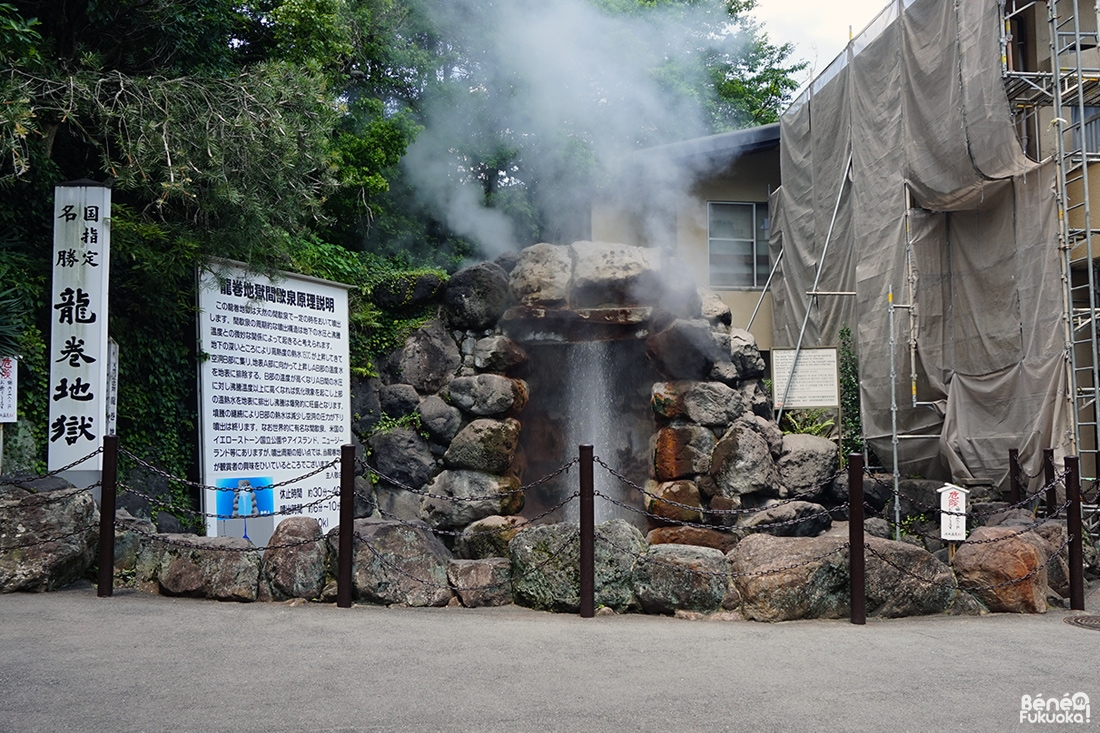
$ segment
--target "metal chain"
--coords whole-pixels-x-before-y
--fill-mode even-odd
[[[447,530],[432,528],[428,525],[433,534],[460,537],[474,537],[487,535],[500,534],[518,527],[504,527],[497,529],[469,532],[454,530]],[[561,502],[538,514],[526,520],[524,526],[534,526],[537,521],[551,514],[579,497],[579,492],[574,492]],[[411,527],[422,528],[420,524],[399,517],[378,507],[379,514],[385,518]]]
[[[617,500],[598,491],[593,491],[594,495],[627,510],[667,524],[694,527],[704,529],[715,529],[721,525],[698,523],[682,520],[671,519],[663,516],[651,513]],[[831,511],[848,508],[849,504],[847,502],[831,510],[827,510],[788,520],[753,525],[751,529],[768,528],[799,524],[804,521],[831,514]],[[761,511],[781,505],[781,503],[766,507]],[[698,507],[693,508],[697,511],[706,512]]]
[[[37,539],[28,543],[10,545],[6,544],[0,544],[0,552],[18,549],[23,549],[48,544],[72,537],[92,531],[98,531],[99,525],[98,521],[71,532],[42,539]],[[15,533],[18,535],[23,533]]]
[[[541,562],[533,566],[518,576],[511,577],[507,580],[482,586],[463,587],[448,585],[444,586],[433,581],[415,576],[390,562],[384,557],[365,539],[359,533],[355,533],[355,537],[385,566],[395,572],[417,583],[430,587],[461,592],[487,590],[505,587],[534,573],[541,570],[547,565],[554,560],[579,539],[579,529],[562,541],[561,545]]]
[[[1055,477],[1053,481],[1038,489],[1015,504],[1000,508],[979,512],[971,512],[968,516],[986,516],[1016,508],[1021,508],[1060,483],[1064,479],[1068,472],[1064,471]],[[957,516],[967,516],[965,512],[956,512],[944,511],[937,507],[926,504],[899,490],[897,492],[898,496],[905,499],[915,506],[920,511],[946,514]],[[865,475],[873,480],[879,487],[888,489],[891,493],[895,493],[892,486],[865,469]]]
[[[641,554],[620,546],[597,532],[597,536],[600,540],[623,553],[633,556],[638,562],[659,565],[674,570],[700,576],[729,578],[742,577],[752,577],[770,575],[805,566],[824,559],[850,547],[849,542],[845,541],[836,548],[820,555],[810,558],[803,562],[794,563],[784,566],[765,570],[737,572],[728,569],[724,572],[705,571],[670,563]]]
[[[97,481],[85,487],[74,487],[52,491],[32,493],[27,496],[21,497],[13,497],[7,500],[23,503],[32,498],[36,499],[32,506],[43,506],[68,500],[84,492],[89,492],[93,489],[101,485],[101,482]],[[14,484],[4,484],[7,485],[16,485]]]
[[[594,461],[606,470],[622,483],[644,495],[662,503],[681,508],[689,509],[712,515],[740,515],[758,513],[764,510],[802,500],[806,497],[816,496],[814,492],[803,492],[765,507],[757,508],[746,508],[721,510],[707,509],[698,506],[681,503],[671,499],[663,498],[648,491],[611,467],[599,458],[594,456]],[[824,486],[833,481],[841,474],[839,472],[818,486]]]
[[[238,490],[234,488],[213,486],[177,477],[139,458],[132,453],[124,449],[119,449],[121,453],[156,475],[174,482],[194,488],[224,492],[233,492]],[[341,458],[336,458],[309,472],[296,477],[282,481],[264,485],[250,486],[251,491],[272,489],[296,483],[318,474],[339,464]]]
[[[994,590],[1023,582],[1033,577],[1047,567],[1066,548],[1073,538],[1071,535],[1046,561],[1024,576],[993,585],[976,587],[964,587],[958,584],[950,585],[935,582],[922,577],[895,563],[880,553],[874,550],[868,542],[863,547],[873,555],[900,572],[921,582],[936,587],[955,590],[961,590],[972,593]]]
[[[405,491],[424,497],[455,503],[490,500],[497,500],[505,496],[525,493],[529,490],[549,481],[568,470],[572,466],[580,462],[578,458],[573,460],[533,483],[522,485],[518,488],[499,491],[495,494],[464,497],[458,497],[436,494],[423,489],[415,488],[387,476],[368,465],[367,470],[384,482]]]
[[[960,543],[973,545],[990,544],[1017,537],[1025,533],[1033,530],[1041,526],[1052,519],[1052,517],[1037,518],[1035,522],[1024,526],[1019,530],[1005,536],[983,540],[972,540],[968,538]],[[921,537],[925,539],[943,539],[932,535],[911,529],[905,532],[905,534]],[[1056,510],[1056,513],[1062,511],[1070,505],[1070,501],[1066,501],[1063,505]]]
[[[142,492],[129,486],[123,482],[118,482],[118,486],[122,491],[142,498],[158,506],[172,511],[173,513],[196,517],[201,517],[215,519],[232,519],[234,515],[223,515],[215,513],[210,513],[179,507]],[[341,496],[338,490],[309,503],[299,505],[294,508],[285,508],[277,512],[265,513],[258,515],[263,517],[284,516],[296,516],[302,514],[304,510]],[[245,519],[253,518],[249,517],[237,517]]]
[[[222,552],[259,552],[296,547],[312,543],[324,542],[328,537],[324,535],[315,539],[307,539],[276,545],[240,547],[225,547],[206,545],[190,542],[183,540],[168,539],[166,535],[150,533],[135,527],[126,526],[117,519],[114,523],[116,527],[128,532],[132,532],[164,545],[199,550]]]

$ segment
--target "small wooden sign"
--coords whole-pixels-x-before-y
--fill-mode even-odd
[[[949,483],[939,489],[941,518],[941,539],[947,541],[964,541],[966,537],[966,519],[968,490]]]

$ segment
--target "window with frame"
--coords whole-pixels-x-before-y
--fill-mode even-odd
[[[723,289],[745,289],[762,288],[766,282],[770,268],[770,257],[768,247],[769,232],[768,207],[766,203],[708,202],[708,229],[709,277],[711,287]]]

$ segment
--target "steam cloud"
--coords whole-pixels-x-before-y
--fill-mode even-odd
[[[683,75],[686,68],[702,74],[702,66],[690,62],[705,48],[736,54],[743,35],[728,27],[723,0],[710,0],[628,13],[609,13],[590,0],[426,0],[424,9],[446,40],[466,49],[463,60],[449,72],[466,86],[460,93],[428,95],[425,106],[427,126],[403,161],[416,190],[454,232],[474,240],[489,257],[531,243],[529,233],[516,230],[514,219],[483,204],[483,191],[475,171],[463,163],[488,157],[500,136],[518,156],[518,170],[508,170],[497,195],[505,200],[520,184],[531,190],[533,201],[559,236],[579,235],[583,230],[569,229],[586,213],[597,185],[614,185],[618,196],[640,202],[648,187],[677,188],[685,173],[669,161],[646,160],[645,172],[624,176],[628,166],[638,164],[631,154],[641,147],[707,134],[700,98],[670,92],[670,87],[703,89],[703,78]],[[726,35],[706,32],[725,27],[732,31]]]

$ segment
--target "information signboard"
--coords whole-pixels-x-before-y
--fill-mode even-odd
[[[336,466],[304,479],[295,480],[339,458],[341,446],[351,440],[347,286],[284,272],[276,280],[251,272],[239,263],[217,262],[200,274],[200,347],[205,357],[200,365],[202,481],[208,488],[204,490],[204,509],[207,514],[207,535],[247,537],[256,545],[265,545],[280,520],[291,515],[313,516],[326,532],[339,522],[339,471]]]
[[[774,394],[773,398],[776,409],[839,407],[839,385],[836,348],[801,349],[792,381],[791,374],[797,352],[793,349],[774,349],[771,353]],[[790,380],[789,392],[787,385]]]
[[[17,421],[17,404],[18,400],[17,381],[17,360],[11,356],[0,357],[0,423],[9,423]]]
[[[107,315],[110,249],[110,223],[111,189],[92,181],[78,181],[55,187],[53,272],[51,297],[50,384],[48,451],[48,468],[52,471],[65,467],[102,447],[106,413]],[[73,466],[75,471],[100,471],[103,457],[97,454]]]

